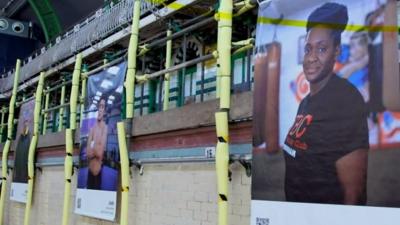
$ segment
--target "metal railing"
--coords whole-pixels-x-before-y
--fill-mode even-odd
[[[48,46],[41,49],[40,54],[37,53],[32,55],[26,60],[21,68],[20,82],[26,81],[34,75],[54,65],[63,60],[72,56],[83,49],[93,46],[110,35],[129,25],[129,23],[132,19],[133,15],[133,0],[123,0],[107,9],[100,9],[94,14],[89,17],[82,23],[75,25],[73,29],[68,31],[63,35],[56,38],[56,41]],[[0,79],[0,93],[11,89],[13,82],[12,76],[6,76],[6,74],[12,74],[12,71],[8,71],[5,75],[1,75],[6,78]],[[141,7],[141,15],[143,15],[153,11],[157,5],[146,0],[142,0]]]

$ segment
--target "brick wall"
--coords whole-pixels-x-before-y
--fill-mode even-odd
[[[215,167],[214,163],[187,163],[185,164],[148,164],[144,166],[144,175],[139,175],[138,170],[132,169],[132,176],[130,192],[129,219],[129,225],[217,225],[217,193]],[[33,206],[31,214],[31,225],[48,225],[61,224],[62,216],[64,185],[64,172],[63,167],[44,167],[42,173],[37,171]],[[246,176],[245,170],[237,163],[231,165],[232,179],[230,183],[229,216],[229,225],[248,225],[250,213],[250,178]],[[24,211],[25,205],[9,201],[6,203],[5,218],[5,225],[19,225],[23,224]],[[70,224],[79,225],[104,225],[119,224],[86,217],[74,214],[72,205]],[[76,182],[76,176],[74,176],[71,200],[74,202]]]

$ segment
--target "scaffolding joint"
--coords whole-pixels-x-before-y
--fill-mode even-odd
[[[239,16],[248,11],[254,8],[256,5],[252,3],[252,0],[245,0],[234,4],[235,9],[239,10],[232,16],[236,17]]]
[[[149,80],[149,74],[145,74],[143,75],[137,75],[136,78],[137,83],[143,83]]]
[[[139,47],[140,50],[137,56],[141,56],[145,54],[149,51],[150,51],[149,44],[145,44],[140,46]]]

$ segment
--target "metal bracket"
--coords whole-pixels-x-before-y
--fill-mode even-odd
[[[240,163],[244,168],[248,177],[250,177],[252,173],[252,166],[251,162],[252,156],[248,154],[242,155],[237,155],[231,154],[230,157],[229,161],[229,165],[230,165],[236,162],[236,161]],[[232,179],[232,172],[229,168],[228,173],[229,181],[233,180]]]
[[[141,162],[139,162],[133,159],[129,159],[129,166],[130,168],[134,166],[138,169],[139,169],[139,173],[141,177],[142,176],[144,172],[144,167]],[[132,179],[132,174],[130,170],[131,177]]]

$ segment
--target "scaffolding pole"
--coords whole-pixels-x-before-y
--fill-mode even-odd
[[[163,109],[164,111],[168,110],[169,106],[170,87],[170,73],[166,73],[164,77],[164,96]],[[170,38],[167,42],[166,51],[166,58],[165,69],[169,69],[171,66],[172,48],[172,41]],[[169,37],[173,34],[172,33],[171,29],[168,29],[167,33],[167,37]]]
[[[125,86],[126,90],[126,119],[132,119],[134,115],[134,104],[135,84],[137,57],[138,42],[139,34],[140,9],[140,0],[134,0],[134,9],[133,16],[132,27],[129,45],[128,50],[128,66],[126,76]]]
[[[215,113],[217,138],[218,142],[216,148],[216,168],[218,192],[218,225],[228,225],[228,199],[229,149],[229,126],[228,121],[230,105],[231,64],[231,54],[232,32],[232,24],[233,0],[220,0],[220,7],[216,16],[218,23],[218,41],[217,46],[218,56],[217,65],[218,63],[217,74],[217,95],[220,99],[219,111]]]
[[[13,87],[12,94],[9,107],[8,120],[8,124],[7,139],[2,152],[2,180],[0,202],[0,224],[3,224],[3,218],[5,199],[7,190],[8,182],[7,184],[8,168],[8,154],[10,149],[12,138],[12,134],[14,123],[14,113],[17,94],[18,84],[20,72],[21,64],[21,60],[18,59],[16,63],[16,67],[15,71]]]
[[[35,155],[39,134],[39,127],[41,112],[41,105],[43,90],[45,73],[41,72],[35,96],[34,117],[34,122],[33,135],[30,143],[28,157],[28,189],[26,206],[25,208],[24,225],[29,225],[30,219],[30,214],[32,205],[33,187],[35,175]]]
[[[59,108],[59,117],[58,132],[61,132],[63,128],[64,116],[64,107],[60,107],[62,108]],[[65,92],[66,88],[64,84],[61,88],[60,105],[64,105],[65,103]]]

